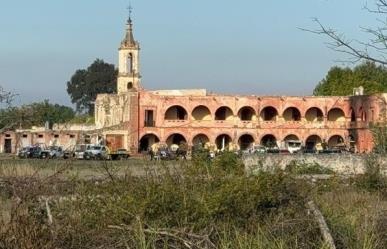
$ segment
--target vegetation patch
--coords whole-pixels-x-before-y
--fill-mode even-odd
[[[304,175],[305,174],[334,174],[334,170],[324,167],[319,164],[315,162],[313,163],[308,163],[304,161],[292,160],[286,167],[285,171],[292,174]]]

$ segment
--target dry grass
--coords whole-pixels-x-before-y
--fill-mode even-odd
[[[18,165],[7,165],[0,173],[10,177],[6,186],[0,186],[0,194],[13,199],[13,207],[10,211],[10,201],[5,201],[7,212],[1,212],[11,216],[9,224],[4,223],[0,232],[0,249],[32,248],[114,248],[138,248],[142,249],[153,248],[238,248],[242,249],[271,248],[275,249],[298,248],[325,248],[313,216],[308,215],[304,205],[307,199],[313,198],[321,209],[329,225],[338,248],[386,248],[387,244],[382,232],[386,231],[386,196],[379,192],[367,192],[360,190],[350,181],[332,179],[311,184],[280,171],[272,173],[261,173],[255,176],[246,176],[243,172],[243,166],[237,158],[230,154],[208,164],[201,161],[191,164],[151,165],[137,161],[118,162],[113,164],[102,162],[75,162],[69,165],[64,161],[16,161]],[[53,225],[48,220],[45,204],[38,201],[40,196],[51,196],[50,209],[53,216]],[[91,180],[81,171],[104,177],[97,180]],[[39,177],[30,178],[32,172],[38,171]],[[16,170],[21,166],[26,168],[25,172]],[[70,198],[59,198],[65,196]]]
[[[355,189],[352,187],[344,186],[333,191],[322,193],[316,197],[319,205],[331,229],[338,248],[359,248],[368,249],[387,248],[387,240],[385,234],[387,230],[387,199],[380,193],[371,193]]]

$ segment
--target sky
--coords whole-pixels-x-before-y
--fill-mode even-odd
[[[301,30],[300,28],[313,29],[317,27],[311,18],[318,18],[323,24],[345,33],[348,38],[359,39],[367,39],[367,35],[360,31],[360,27],[373,27],[378,25],[377,17],[364,9],[365,4],[372,5],[374,0],[228,0],[132,0],[135,39],[140,42],[142,84],[145,89],[207,88],[211,92],[253,95],[311,95],[315,86],[326,74],[330,67],[343,64],[337,61],[345,59],[345,55],[329,50],[326,45],[327,39]],[[21,104],[48,99],[54,103],[70,105],[71,101],[66,91],[66,83],[77,69],[87,68],[97,57],[117,66],[119,45],[124,36],[129,0],[11,0],[0,0],[0,86],[18,94],[17,103]]]

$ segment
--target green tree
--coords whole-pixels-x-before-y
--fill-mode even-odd
[[[387,92],[387,68],[381,65],[377,66],[374,62],[367,61],[357,66],[352,69],[348,67],[344,68],[339,67],[335,66],[330,69],[326,77],[321,81],[319,83],[314,90],[314,95],[321,96],[330,96],[335,95],[340,96],[351,95],[355,87],[363,86],[366,94],[370,94],[383,92]]]
[[[87,113],[90,115],[94,115],[94,103],[98,94],[103,93],[116,93],[116,82],[118,73],[113,64],[109,64],[100,59],[96,59],[87,69],[80,69],[75,72],[71,78],[71,80],[67,82],[67,91],[71,98],[72,103],[76,104],[76,109],[78,112]]]
[[[0,109],[0,117],[2,117],[0,120],[0,130],[5,129],[25,128],[29,128],[32,126],[43,126],[47,120],[48,121],[54,123],[65,123],[70,121],[74,119],[75,115],[74,110],[70,107],[65,106],[57,104],[52,104],[47,100],[42,102],[38,102],[27,105],[23,105],[18,107],[9,107],[4,109]]]

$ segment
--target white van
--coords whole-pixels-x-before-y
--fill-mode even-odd
[[[77,159],[84,159],[84,153],[88,148],[89,150],[90,145],[84,144],[77,144],[76,146],[75,144],[74,154],[74,158]]]
[[[298,140],[289,140],[285,141],[285,147],[291,154],[296,153],[300,151],[301,151],[302,147],[302,142]]]

